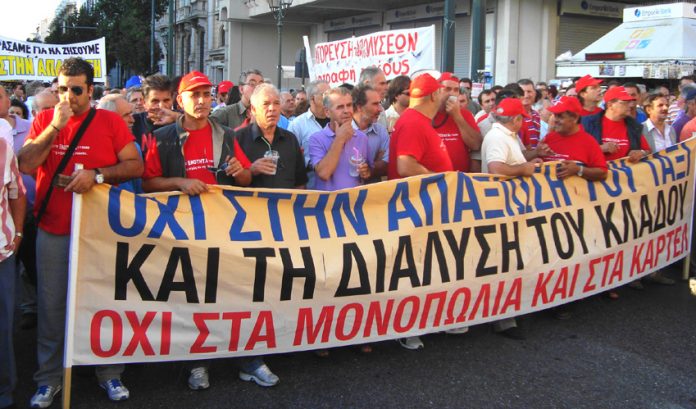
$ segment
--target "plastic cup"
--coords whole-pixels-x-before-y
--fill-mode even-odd
[[[353,177],[358,177],[359,175],[358,169],[363,162],[364,164],[364,158],[361,156],[352,155],[349,160],[350,164],[350,166],[349,175]]]
[[[279,154],[278,151],[273,150],[269,150],[264,153],[264,158],[269,158],[273,161],[274,167],[274,171],[270,174],[275,175],[277,171],[277,166],[279,158]]]

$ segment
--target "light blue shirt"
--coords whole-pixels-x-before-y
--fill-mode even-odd
[[[375,160],[377,152],[381,150],[383,151],[382,160],[388,164],[389,158],[389,144],[390,138],[386,127],[377,122],[372,124],[362,131],[368,138],[368,155],[371,160]],[[372,178],[367,182],[370,183],[379,182],[381,178]],[[360,130],[354,120],[352,123],[354,129]]]
[[[311,162],[309,151],[309,140],[310,136],[322,130],[323,127],[318,123],[310,109],[307,112],[297,117],[291,122],[287,129],[289,131],[295,135],[302,149],[306,165],[310,168]],[[312,166],[312,170],[307,172],[308,179],[307,188],[310,189],[314,189],[315,185],[315,175]]]

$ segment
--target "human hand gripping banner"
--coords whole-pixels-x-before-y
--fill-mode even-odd
[[[336,86],[346,83],[356,84],[363,69],[370,66],[376,66],[382,69],[388,80],[400,75],[410,75],[420,70],[432,70],[435,66],[435,26],[429,26],[420,28],[383,31],[337,41],[316,44],[313,48],[313,55],[309,55],[308,64],[311,80],[325,80],[332,86]],[[308,41],[305,36],[306,49],[310,50]]]
[[[94,66],[94,81],[99,82],[104,82],[106,77],[106,50],[104,37],[89,42],[68,44],[47,44],[22,41],[0,37],[0,81],[15,80],[38,80],[49,82],[58,76],[58,72],[64,60],[71,57],[81,57]]]
[[[164,194],[136,196],[113,187],[97,186],[81,198],[81,214],[74,221],[67,365],[184,360],[275,353],[341,346],[398,338],[487,322],[540,310],[578,300],[630,282],[688,255],[693,205],[693,139],[634,164],[612,161],[607,181],[589,182],[576,176],[559,181],[553,163],[543,165],[532,178],[508,178],[452,172],[392,181],[330,193],[309,191],[215,188],[203,195]]]

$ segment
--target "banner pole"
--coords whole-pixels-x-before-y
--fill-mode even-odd
[[[75,317],[77,276],[77,268],[78,264],[82,206],[83,194],[73,193],[72,217],[71,224],[69,263],[69,279],[67,296],[67,313],[65,329],[65,333],[63,373],[63,409],[69,409],[71,397],[71,380],[73,360]],[[83,169],[83,164],[75,164],[75,170]],[[98,188],[97,184],[94,188]]]
[[[682,269],[682,278],[684,281],[688,281],[689,277],[690,269],[690,264],[691,254],[690,251],[684,259]]]

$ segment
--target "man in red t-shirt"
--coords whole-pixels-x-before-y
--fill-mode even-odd
[[[247,186],[251,183],[250,162],[239,146],[231,130],[214,122],[209,119],[212,103],[212,85],[206,75],[194,70],[182,78],[178,90],[177,101],[184,110],[184,115],[173,124],[168,125],[154,132],[156,143],[151,144],[147,150],[143,186],[145,191],[150,192],[179,190],[190,195],[197,195],[208,191],[208,185],[219,184],[232,184],[240,186]]]
[[[579,100],[573,97],[563,96],[556,105],[546,108],[555,115],[553,131],[548,134],[545,140],[553,154],[542,159],[546,161],[560,161],[557,170],[557,176],[561,178],[577,175],[591,181],[604,180],[607,176],[607,164],[600,147],[593,137],[580,128],[579,122],[583,108]]]
[[[479,150],[482,142],[482,137],[474,118],[468,110],[459,106],[458,99],[460,92],[458,78],[451,73],[445,72],[440,76],[439,81],[442,86],[445,96],[438,111],[432,121],[432,125],[446,146],[454,171],[469,172],[471,167],[470,150]],[[480,171],[480,163],[477,163],[476,169]]]
[[[606,110],[595,115],[584,116],[581,121],[585,131],[592,135],[600,145],[607,161],[627,157],[629,161],[636,162],[651,152],[650,147],[646,139],[642,134],[643,126],[630,116],[630,102],[635,100],[622,86],[609,89],[604,96],[604,101],[606,105]]]
[[[90,101],[93,90],[94,71],[91,64],[79,58],[68,58],[61,65],[58,77],[58,90],[60,100],[53,110],[43,111],[35,118],[29,135],[18,155],[20,170],[28,175],[36,172],[36,189],[35,214],[47,203],[39,221],[36,243],[37,264],[38,334],[38,370],[33,377],[39,388],[30,401],[30,406],[44,408],[50,406],[56,393],[60,391],[62,383],[66,296],[67,292],[72,194],[88,192],[95,184],[107,182],[114,184],[142,176],[143,163],[126,124],[120,116],[110,111],[98,110],[76,147],[62,174],[56,178],[57,185],[47,198],[49,187],[53,182],[55,173],[75,135],[90,111]],[[98,380],[111,400],[123,400],[129,398],[129,391],[119,382],[123,365],[96,367]],[[75,164],[82,164],[85,169],[75,170]]]
[[[593,115],[601,112],[599,105],[602,99],[600,83],[601,84],[603,80],[596,79],[589,75],[586,75],[575,82],[575,89],[578,99],[582,106],[581,116]]]
[[[452,171],[453,167],[447,149],[442,140],[432,127],[432,120],[441,105],[445,95],[440,84],[430,74],[422,74],[412,81],[410,87],[410,108],[404,111],[396,125],[390,140],[390,154],[388,168],[388,179],[394,179],[423,174]]]

